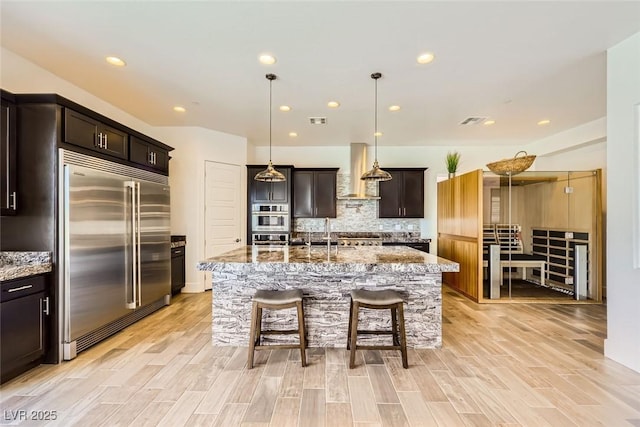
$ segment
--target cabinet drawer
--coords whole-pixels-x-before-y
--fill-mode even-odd
[[[33,294],[45,291],[46,285],[46,281],[45,276],[41,275],[31,276],[27,278],[13,280],[2,283],[0,287],[0,302],[4,303],[11,300]]]

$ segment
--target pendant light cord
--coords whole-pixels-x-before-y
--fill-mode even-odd
[[[269,106],[270,104],[269,111],[269,161],[271,164],[272,160],[272,84],[273,80],[271,79],[268,81],[270,82],[269,95]]]
[[[374,133],[375,149],[374,147],[375,155],[375,160],[377,163],[377,145],[378,133],[377,129],[378,115],[378,104],[377,99],[378,101],[377,86],[377,77],[375,80],[375,112],[374,129]]]

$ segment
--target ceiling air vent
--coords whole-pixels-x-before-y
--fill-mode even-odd
[[[460,122],[460,125],[472,125],[479,124],[483,122],[488,118],[486,117],[469,117]]]
[[[327,123],[327,118],[325,117],[309,117],[309,120],[310,124],[315,125],[323,125]]]

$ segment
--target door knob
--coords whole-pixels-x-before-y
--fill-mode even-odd
[[[235,241],[236,243],[242,241],[240,240],[242,239],[239,238],[235,239]]]

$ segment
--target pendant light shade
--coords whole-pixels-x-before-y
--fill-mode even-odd
[[[272,143],[272,82],[278,77],[274,74],[266,74],[266,77],[269,81],[269,161],[266,169],[260,172],[254,176],[254,180],[266,182],[281,182],[286,181],[285,175],[278,171],[273,166],[271,157]]]
[[[378,107],[377,98],[377,83],[378,79],[382,77],[381,73],[374,73],[370,75],[375,82],[375,105],[374,136],[375,158],[372,169],[362,174],[361,179],[368,181],[388,181],[392,179],[391,174],[381,169],[380,169],[377,158],[377,141],[378,135],[377,122],[378,116],[377,111]]]

